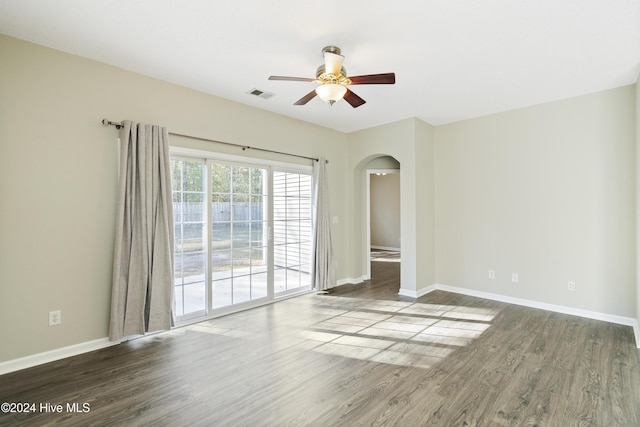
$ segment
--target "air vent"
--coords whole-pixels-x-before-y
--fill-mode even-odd
[[[275,96],[275,94],[257,89],[253,89],[247,92],[247,94],[253,95],[263,99],[268,99],[274,96]]]

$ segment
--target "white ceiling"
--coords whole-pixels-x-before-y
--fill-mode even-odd
[[[5,34],[92,59],[270,111],[347,132],[416,116],[436,125],[635,83],[640,71],[640,0],[353,0],[349,1],[257,0],[216,1],[212,0],[0,0],[0,32]],[[346,58],[344,63],[349,75],[396,72],[396,85],[358,85],[350,88],[368,102],[355,110],[342,100],[331,108],[316,97],[304,107],[291,105],[315,87],[315,83],[267,81],[269,75],[315,77],[315,69],[323,62],[321,50],[326,44],[339,46]],[[255,88],[276,94],[268,101],[245,93]]]

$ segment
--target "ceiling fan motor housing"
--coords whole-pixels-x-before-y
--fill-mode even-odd
[[[341,55],[341,50],[339,47],[333,46],[327,46],[322,49],[322,54],[324,57],[324,53],[332,53],[337,55]]]
[[[342,61],[344,58],[341,54],[341,49],[335,46],[327,46],[322,49],[322,54],[325,62],[316,69],[316,82],[320,84],[337,84],[346,85],[351,84],[351,80],[347,76],[347,71],[342,65]],[[340,69],[337,75],[335,73],[335,69],[330,69],[328,73],[327,68],[329,65],[327,54],[330,54],[329,57],[339,58]]]

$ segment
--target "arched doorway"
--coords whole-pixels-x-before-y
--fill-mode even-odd
[[[366,212],[366,222],[365,231],[366,243],[362,253],[366,256],[366,278],[370,280],[377,274],[388,276],[395,276],[394,270],[399,273],[401,258],[401,234],[400,171],[400,163],[392,156],[380,155],[368,161],[364,166],[366,195],[364,205]]]

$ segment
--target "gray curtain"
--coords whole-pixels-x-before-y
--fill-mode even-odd
[[[120,182],[114,253],[111,313],[109,338],[113,341],[120,340],[127,336],[168,329],[173,325],[173,245],[174,239],[170,167],[167,129],[163,127],[139,124],[124,120],[120,133]]]
[[[334,260],[331,233],[331,221],[329,201],[329,195],[326,174],[326,163],[325,158],[321,157],[314,162],[313,175],[314,182],[312,194],[313,208],[313,250],[312,273],[311,277],[312,281],[312,287],[320,291],[325,291],[335,285],[335,274],[336,264]]]

